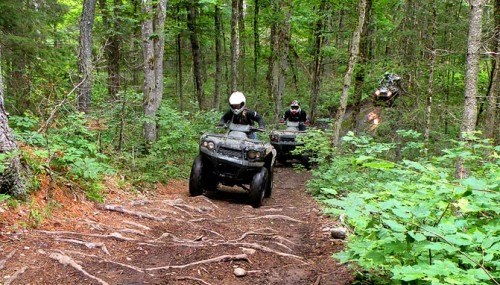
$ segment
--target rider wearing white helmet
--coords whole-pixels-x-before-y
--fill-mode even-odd
[[[259,128],[264,129],[265,125],[264,121],[261,116],[258,115],[256,111],[248,109],[245,104],[246,103],[246,99],[243,93],[237,91],[232,93],[229,99],[230,110],[227,111],[222,117],[219,124],[225,124],[231,122],[236,124],[253,125],[255,121],[259,124]],[[251,136],[254,137],[254,134]]]
[[[299,130],[303,131],[307,130],[306,129],[305,123],[307,122],[307,115],[305,111],[304,111],[300,108],[300,104],[298,100],[293,100],[290,105],[290,109],[286,110],[281,120],[280,119],[280,123],[283,123],[287,120],[293,122],[299,122]]]

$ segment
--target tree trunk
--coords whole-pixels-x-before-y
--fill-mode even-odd
[[[424,140],[424,148],[426,155],[429,144],[429,140],[431,124],[432,97],[433,93],[434,73],[435,60],[436,54],[435,55],[436,46],[435,39],[437,32],[436,24],[437,20],[437,13],[436,4],[437,6],[436,0],[432,0],[432,22],[431,26],[430,49],[429,77],[428,79],[427,90],[426,108],[425,115]]]
[[[494,15],[495,15],[494,46],[496,46],[496,53],[494,57],[493,56],[494,62],[491,80],[492,83],[488,95],[488,107],[486,113],[485,133],[487,138],[493,139],[494,145],[498,144],[499,137],[498,122],[496,122],[497,118],[498,99],[500,92],[500,0],[495,0]]]
[[[231,25],[231,87],[233,92],[238,90],[238,68],[239,52],[240,50],[238,22],[239,17],[238,12],[238,8],[239,0],[232,0],[232,4]]]
[[[144,121],[143,126],[144,132],[144,136],[147,147],[157,139],[156,115],[162,99],[163,89],[163,65],[164,43],[165,39],[164,32],[164,26],[166,14],[166,0],[159,0],[155,6],[156,12],[153,14],[153,5],[152,0],[144,0],[142,3],[143,12],[146,16],[142,23],[142,39],[144,63],[144,98],[143,102],[144,112]]]
[[[176,50],[177,72],[177,86],[179,101],[180,110],[182,111],[184,110],[183,93],[183,83],[182,62],[182,42],[181,33],[180,30],[176,37]],[[180,5],[177,5],[177,20],[179,24],[181,22],[180,15],[181,15],[180,10]]]
[[[366,7],[366,14],[363,25],[360,42],[359,68],[355,78],[355,103],[352,117],[354,122],[355,132],[358,133],[361,129],[361,123],[358,123],[358,117],[361,110],[361,105],[364,82],[365,73],[366,67],[367,62],[370,57],[370,39],[369,26],[371,19],[372,0],[367,0]]]
[[[320,90],[321,83],[322,63],[323,58],[322,57],[321,51],[323,43],[324,16],[320,13],[324,13],[325,9],[325,0],[322,0],[319,7],[318,11],[319,17],[316,23],[315,27],[314,36],[315,34],[313,57],[314,57],[313,72],[312,71],[313,77],[311,86],[310,109],[310,114],[309,119],[313,124],[315,120],[317,106]]]
[[[350,87],[353,73],[354,69],[357,59],[359,51],[361,33],[362,31],[365,17],[367,0],[359,0],[359,12],[358,23],[356,28],[353,33],[348,68],[344,78],[343,88],[340,100],[340,106],[337,112],[336,119],[334,126],[333,145],[337,146],[340,141],[340,132],[347,104],[348,94]]]
[[[0,171],[0,192],[1,194],[5,193],[17,197],[22,197],[27,193],[20,177],[20,171],[21,167],[19,158],[17,154],[18,148],[13,135],[12,131],[8,125],[8,117],[4,106],[3,93],[3,82],[1,66],[1,57],[2,47],[0,44],[0,155],[2,164],[5,168]]]
[[[203,64],[199,41],[198,36],[198,30],[196,26],[197,8],[196,4],[191,3],[188,7],[187,20],[187,24],[190,34],[191,47],[193,60],[193,72],[195,89],[199,107],[200,111],[206,109],[205,101],[205,97],[203,87],[204,80],[202,70],[202,64]]]
[[[260,45],[259,40],[260,42],[259,35],[259,17],[260,7],[259,0],[254,0],[254,6],[255,4],[254,11],[253,27],[254,31],[254,51],[253,70],[254,68],[253,86],[255,97],[257,101],[259,100],[259,96],[257,83],[258,79],[258,64]]]
[[[215,110],[220,110],[220,95],[222,80],[222,72],[221,51],[222,45],[221,36],[222,38],[221,31],[221,11],[219,6],[215,4],[215,15],[214,19],[215,29],[215,50],[216,70],[215,79],[214,98],[214,102],[213,106]]]
[[[288,54],[290,39],[290,27],[291,8],[288,0],[272,0],[273,11],[275,15],[280,15],[281,21],[273,23],[271,30],[271,52],[269,64],[270,63],[268,77],[269,75],[270,92],[275,104],[275,121],[280,116],[285,85],[285,78],[288,61]]]
[[[466,140],[466,135],[474,133],[477,116],[477,88],[479,64],[479,50],[481,46],[480,42],[482,30],[482,19],[484,0],[471,0],[470,3],[471,9],[469,21],[469,28],[466,65],[465,88],[465,94],[464,111],[462,119],[460,139],[462,140]],[[468,176],[468,171],[464,168],[463,161],[459,159],[456,166],[456,176],[460,178],[464,178]]]
[[[93,64],[92,59],[92,30],[94,21],[96,0],[83,0],[83,7],[80,24],[80,42],[78,60],[78,65],[82,83],[78,89],[78,109],[88,114],[90,111],[90,107],[91,97]]]
[[[100,7],[102,15],[104,27],[105,27],[107,35],[105,45],[105,51],[108,73],[108,94],[113,101],[118,100],[118,93],[120,85],[120,45],[121,39],[119,31],[121,25],[119,9],[118,7],[122,5],[121,0],[114,0],[113,16],[110,15],[109,10],[106,6],[106,0],[99,0]]]
[[[244,62],[245,54],[246,53],[245,46],[246,42],[245,29],[245,21],[244,19],[245,17],[243,5],[244,4],[244,0],[239,0],[238,3],[238,37],[240,42],[239,45],[240,50],[239,53],[239,62]],[[238,69],[239,67],[239,71],[238,73],[239,77],[239,81],[238,82],[240,85],[240,90],[245,90],[245,74],[246,76],[245,68],[245,64],[239,64]]]

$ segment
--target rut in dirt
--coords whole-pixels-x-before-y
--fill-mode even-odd
[[[304,188],[310,176],[308,172],[297,172],[290,168],[276,167],[274,179],[274,190],[271,198],[265,200],[262,207],[255,209],[247,204],[247,194],[242,190],[228,189],[204,196],[189,197],[186,181],[154,192],[135,196],[118,195],[113,200],[94,208],[84,217],[68,217],[47,223],[41,230],[2,232],[4,242],[0,244],[0,284],[214,284],[351,284],[352,277],[346,266],[337,264],[331,257],[332,253],[341,250],[343,243],[331,239],[322,229],[335,226],[331,220],[322,216],[317,204]],[[246,275],[238,278],[234,272],[242,272]]]

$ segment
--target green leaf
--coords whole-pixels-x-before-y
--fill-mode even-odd
[[[404,226],[397,222],[393,220],[384,220],[383,222],[387,225],[393,230],[397,232],[405,232],[406,230],[406,228]]]
[[[461,180],[461,184],[464,186],[469,187],[472,189],[477,190],[486,190],[487,188],[487,182],[483,180],[478,179],[472,176],[469,177],[463,180]]]

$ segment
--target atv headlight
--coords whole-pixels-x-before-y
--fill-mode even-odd
[[[388,97],[392,95],[392,91],[388,91],[387,94]]]
[[[247,152],[247,157],[250,159],[259,159],[261,157],[261,153],[258,151],[251,150]]]
[[[212,150],[216,147],[215,146],[214,142],[208,141],[203,141],[202,144],[202,146],[210,150]]]
[[[376,96],[380,95],[380,90],[376,90],[375,93],[375,95],[378,95]]]

